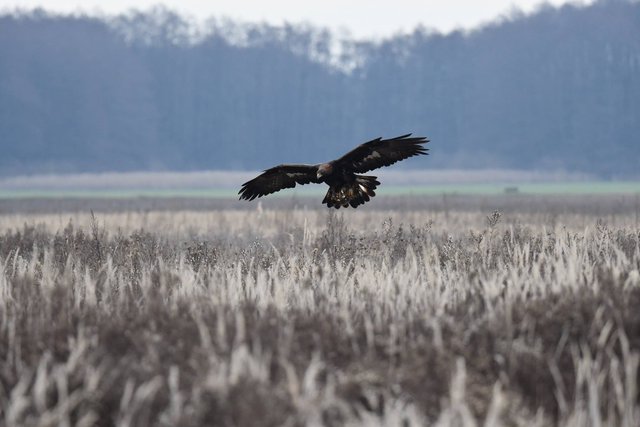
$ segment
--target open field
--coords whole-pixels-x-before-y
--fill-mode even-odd
[[[581,426],[637,426],[640,422],[640,309],[640,204],[636,194],[552,196],[508,195],[380,197],[356,211],[333,211],[320,206],[317,198],[274,198],[251,204],[221,199],[16,199],[0,201],[0,424],[11,426],[68,425],[265,426],[296,425]]]
[[[559,195],[566,194],[570,195],[597,194],[640,194],[640,182],[630,181],[622,182],[560,182],[516,184],[506,183],[465,183],[422,185],[418,186],[414,185],[384,185],[376,192],[383,196],[421,195],[499,195],[505,193],[519,193],[527,195]],[[117,189],[0,189],[0,199],[51,198],[136,198],[140,197],[161,198],[181,197],[202,198],[228,198],[232,199],[237,197],[237,189],[233,188],[167,188],[163,189],[143,188],[124,188]],[[322,197],[326,191],[326,186],[309,186],[299,188],[280,194],[276,194],[270,197],[288,198],[292,195]]]

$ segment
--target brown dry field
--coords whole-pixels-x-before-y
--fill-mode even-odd
[[[379,197],[357,210],[327,210],[314,198],[272,198],[252,204],[223,199],[38,199],[0,200],[0,426],[162,425],[167,426],[320,426],[636,426],[640,424],[639,372],[640,354],[640,204],[638,195],[564,196],[449,196]]]

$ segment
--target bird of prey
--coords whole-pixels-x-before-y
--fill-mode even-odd
[[[380,183],[375,176],[357,175],[378,168],[391,165],[401,160],[414,156],[428,154],[428,149],[422,146],[430,141],[425,137],[412,137],[408,134],[389,139],[378,138],[362,144],[338,159],[325,163],[312,165],[306,164],[283,164],[266,170],[255,178],[243,184],[239,192],[240,199],[252,200],[288,188],[293,188],[296,184],[325,183],[330,187],[322,203],[335,208],[352,206],[354,209],[368,201],[375,196],[375,190]]]

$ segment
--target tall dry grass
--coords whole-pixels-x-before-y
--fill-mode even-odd
[[[535,214],[444,210],[377,211],[337,214],[323,211],[265,209],[257,211],[145,212],[10,214],[0,216],[0,411],[4,425],[275,425],[602,426],[637,426],[640,420],[638,387],[640,339],[640,235],[633,213],[602,218],[579,213]]]

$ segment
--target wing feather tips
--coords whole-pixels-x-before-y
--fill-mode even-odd
[[[402,140],[408,138],[413,134],[411,133],[407,133],[409,134],[405,134],[391,139],[393,140]],[[416,139],[418,138],[414,138],[412,139]]]
[[[427,143],[431,141],[427,137],[423,137],[415,136],[417,137],[412,137],[412,133],[408,133],[403,135],[388,139],[391,141],[401,141],[409,143],[420,144]]]
[[[258,188],[257,180],[260,176],[244,183],[238,193],[240,195],[239,200],[246,200],[251,201],[259,197],[269,194],[270,193],[265,191],[265,189]]]
[[[263,196],[256,192],[252,191],[247,187],[244,187],[238,192],[239,196],[239,200],[247,200],[251,201],[257,197]]]
[[[421,155],[428,155],[429,149],[421,144],[427,144],[430,140],[425,137],[421,137],[419,138],[413,138],[409,140],[404,140],[408,142],[406,149],[410,154],[410,156]]]

